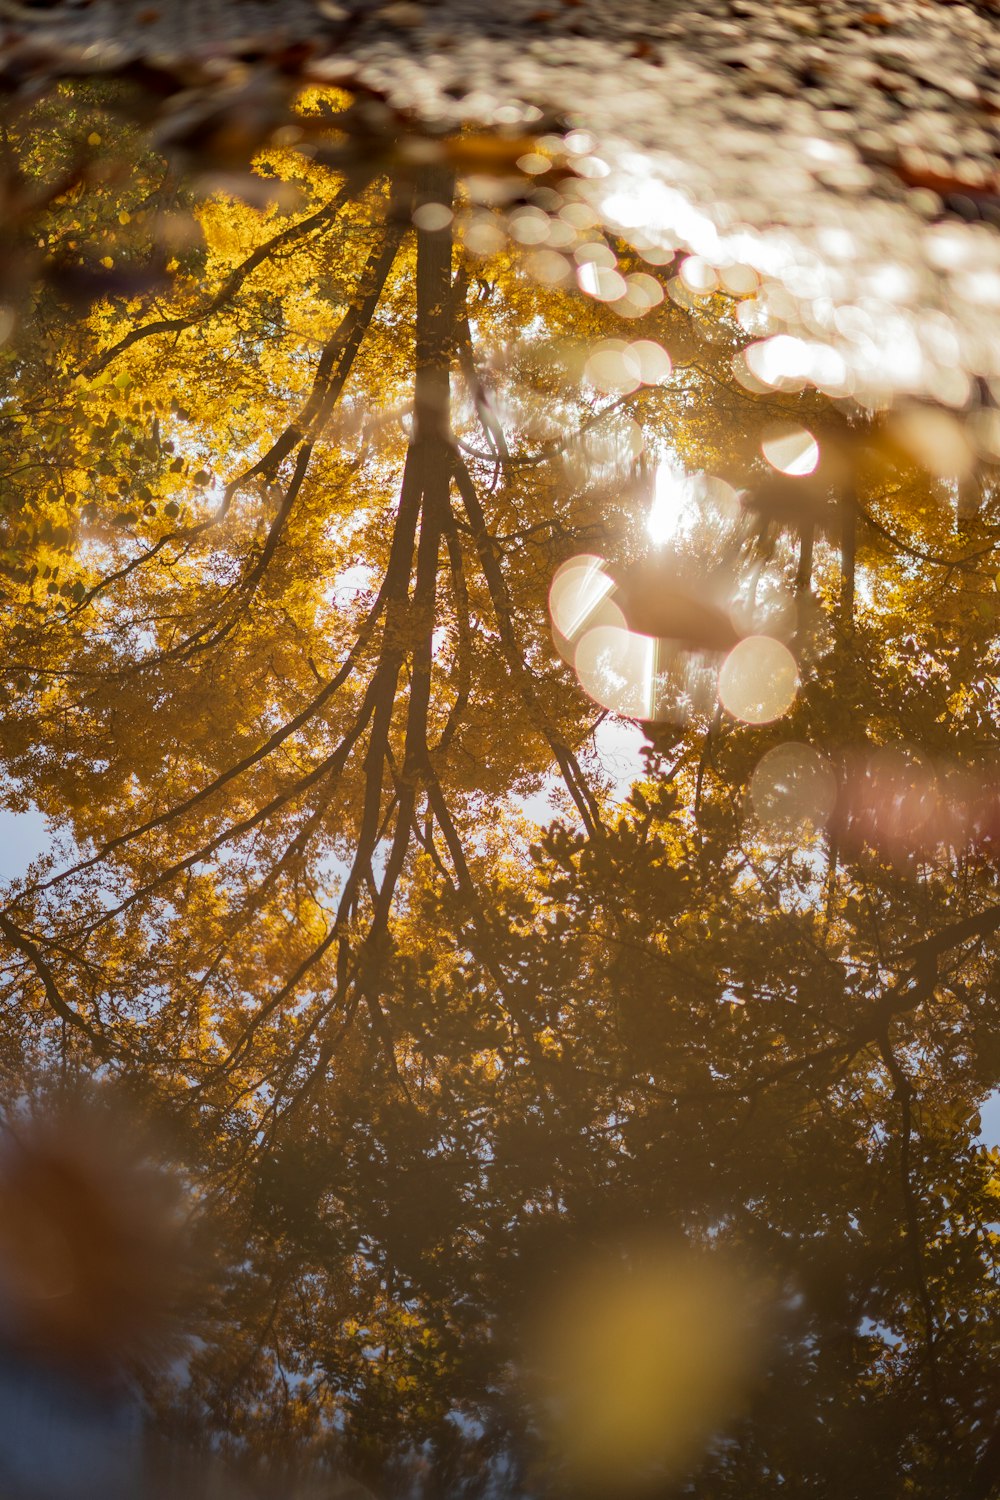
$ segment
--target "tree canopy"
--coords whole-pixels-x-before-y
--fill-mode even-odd
[[[991,1496],[1000,1484],[995,1344],[1000,1151],[980,1139],[980,1106],[1000,1084],[997,725],[999,496],[989,464],[954,414],[931,406],[874,412],[793,379],[761,378],[753,276],[712,274],[607,234],[592,211],[582,164],[551,135],[416,134],[372,103],[317,89],[299,98],[297,124],[266,131],[250,175],[226,158],[224,129],[197,142],[216,176],[194,180],[130,118],[110,87],[62,89],[8,122],[2,149],[23,210],[6,231],[31,273],[13,283],[0,428],[4,797],[46,817],[52,848],[3,890],[0,1048],[5,1104],[87,1079],[129,1091],[161,1126],[213,1243],[183,1367],[148,1378],[161,1423],[212,1445],[349,1471],[381,1495],[593,1494]],[[607,597],[568,627],[552,579],[598,577]],[[795,674],[776,712],[754,661],[778,641]],[[608,763],[639,720],[646,745],[624,784]],[[653,673],[632,697],[632,641]]]

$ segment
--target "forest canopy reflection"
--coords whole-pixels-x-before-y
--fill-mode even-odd
[[[11,243],[34,256],[30,282],[11,273],[1,429],[5,799],[48,818],[54,848],[4,892],[2,1053],[5,1105],[81,1078],[123,1081],[160,1120],[215,1242],[211,1284],[189,1326],[185,1374],[146,1375],[162,1424],[213,1444],[356,1475],[380,1495],[630,1493],[989,1496],[1000,1479],[995,1392],[999,1153],[979,1141],[979,1106],[1000,1085],[997,670],[1000,510],[980,413],[838,405],[800,349],[759,350],[754,273],[626,246],[601,228],[586,189],[595,160],[547,135],[417,137],[374,106],[315,90],[261,143],[252,175],[224,153],[225,131],[194,141],[214,175],[194,181],[99,89],[49,95],[7,124]],[[643,722],[647,750],[625,789],[601,761],[614,714]],[[684,484],[684,520],[663,521],[667,484]]]

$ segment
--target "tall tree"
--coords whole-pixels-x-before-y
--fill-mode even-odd
[[[978,1105],[997,1082],[995,844],[996,495],[957,534],[937,442],[814,393],[753,388],[735,377],[748,341],[731,297],[695,299],[674,279],[663,301],[624,245],[609,245],[569,181],[516,167],[531,143],[348,132],[347,100],[309,95],[300,115],[307,150],[271,143],[255,166],[264,208],[221,191],[197,201],[130,129],[81,96],[71,131],[102,137],[136,164],[129,184],[62,182],[64,139],[31,131],[31,117],[7,134],[19,171],[36,193],[51,269],[4,350],[5,775],[10,803],[41,808],[57,836],[53,851],[5,892],[2,1044],[7,1099],[29,1082],[81,1073],[138,1080],[165,1117],[220,1245],[186,1392],[160,1391],[162,1407],[232,1443],[280,1454],[336,1453],[385,1493],[559,1492],[582,1482],[532,1379],[524,1307],[559,1304],[582,1245],[639,1278],[644,1245],[684,1242],[739,1264],[755,1288],[763,1332],[692,1449],[640,1444],[625,1409],[661,1414],[662,1304],[614,1349],[595,1292],[583,1308],[569,1299],[582,1364],[607,1360],[625,1397],[611,1405],[637,1454],[611,1444],[617,1468],[607,1492],[772,1493],[775,1478],[804,1495],[991,1493],[996,1154],[977,1143]],[[739,633],[754,633],[771,601],[795,647],[801,690],[777,723],[740,723],[713,704],[650,726],[647,772],[625,800],[599,769],[594,729],[604,717],[551,646],[545,598],[555,568],[572,555],[602,553],[622,572],[646,553],[650,478],[662,462],[729,479],[718,514],[678,530],[651,573],[668,591],[678,578],[729,578]],[[813,823],[768,824],[759,771],[776,748],[806,745],[823,786],[834,785]],[[814,475],[784,475],[766,457],[773,428],[792,425],[819,439]],[[629,322],[598,297],[600,271],[631,278],[648,298]],[[162,282],[107,286],[130,240]],[[508,198],[504,217],[474,200],[484,160]],[[681,1367],[696,1374],[726,1353],[678,1343]]]

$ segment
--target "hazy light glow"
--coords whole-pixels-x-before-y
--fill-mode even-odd
[[[672,364],[670,356],[662,346],[653,340],[642,339],[634,342],[629,346],[631,357],[637,362],[640,378],[644,384],[656,384],[668,378],[672,370]]]
[[[647,531],[652,541],[659,545],[667,542],[682,532],[696,502],[695,481],[670,459],[663,459],[657,467],[654,482],[654,497],[647,520]]]
[[[581,290],[596,300],[613,302],[626,295],[628,289],[624,277],[616,270],[610,267],[600,266],[592,261],[588,261],[578,267],[577,280]]]
[[[625,717],[646,720],[654,716],[656,665],[656,642],[651,638],[614,626],[601,625],[585,632],[578,643],[574,663],[578,678],[585,692],[605,709]]]
[[[764,457],[777,472],[792,476],[804,476],[814,472],[819,462],[819,446],[813,434],[805,428],[796,426],[776,431],[762,442],[761,448]]]
[[[629,346],[622,341],[607,340],[596,346],[587,360],[584,370],[585,379],[599,391],[609,395],[627,394],[637,389],[642,382],[640,361],[633,357]]]
[[[662,284],[646,272],[635,272],[626,277],[626,301],[631,304],[634,315],[640,315],[658,305],[665,299]]]
[[[785,645],[769,636],[753,635],[739,642],[728,655],[720,671],[718,691],[722,707],[735,718],[750,724],[769,723],[786,713],[794,701],[798,686],[797,661]]]
[[[885,217],[879,237],[871,240],[871,207],[862,223],[859,204],[840,221],[818,226],[812,233],[778,225],[758,230],[719,203],[699,207],[703,184],[679,169],[665,182],[662,163],[644,154],[626,150],[615,153],[615,172],[590,195],[604,222],[618,227],[652,265],[677,261],[679,274],[671,278],[666,294],[689,310],[718,284],[737,298],[757,294],[761,313],[748,331],[776,339],[774,349],[759,348],[738,357],[748,388],[798,390],[810,385],[834,397],[852,396],[877,406],[902,394],[963,411],[970,402],[969,370],[995,374],[995,350],[976,325],[976,311],[982,309],[986,322],[1000,305],[1000,260],[977,225],[931,224],[922,235],[919,256],[948,289],[944,307],[933,309],[911,250],[894,244],[895,224]],[[782,173],[783,192],[791,196],[811,190],[817,174],[830,174],[851,193],[870,184],[869,172],[848,143],[807,137],[798,145],[803,170]],[[627,292],[615,301],[622,316],[638,316],[637,301]],[[938,347],[938,336],[957,346],[953,355]]]
[[[679,1478],[704,1450],[712,1434],[738,1410],[758,1360],[760,1295],[745,1274],[720,1259],[645,1245],[617,1264],[606,1259],[569,1267],[532,1319],[536,1343],[528,1365],[542,1415],[542,1436],[571,1479],[570,1493],[632,1495],[646,1491],[650,1474]]]
[[[614,587],[613,579],[604,571],[603,559],[595,555],[581,555],[572,559],[558,570],[550,587],[549,602],[550,615],[557,630],[566,638],[572,640]]]
[[[774,386],[785,380],[795,381],[804,380],[809,376],[811,368],[811,349],[807,341],[790,335],[782,334],[761,341],[750,346],[746,352],[746,361],[752,372],[766,384]]]
[[[974,456],[963,427],[950,413],[925,406],[913,406],[901,410],[892,417],[889,427],[893,439],[928,472],[944,479],[963,477],[973,469]]]
[[[680,270],[680,276],[687,288],[697,296],[707,296],[718,287],[718,275],[714,267],[705,258],[696,255],[685,258]]]
[[[766,753],[753,771],[749,788],[751,805],[756,819],[763,828],[773,834],[800,837],[805,829],[823,827],[833,812],[837,795],[836,778],[826,757],[811,745],[787,741]]]
[[[672,362],[666,350],[655,341],[644,339],[628,343],[619,339],[607,339],[595,345],[584,366],[584,378],[597,390],[609,395],[629,394],[643,384],[654,385],[668,378],[672,370]]]

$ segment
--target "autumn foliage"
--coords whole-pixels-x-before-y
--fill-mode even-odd
[[[5,1104],[73,1078],[123,1086],[158,1125],[213,1240],[183,1382],[150,1375],[151,1399],[169,1431],[355,1473],[381,1495],[620,1493],[829,1496],[994,1494],[999,1153],[979,1140],[981,1104],[1000,1084],[996,776],[998,498],[986,469],[957,528],[954,487],[908,425],[804,391],[753,391],[734,377],[733,358],[749,341],[731,293],[666,297],[630,320],[541,265],[474,194],[485,169],[504,176],[507,205],[574,202],[558,173],[540,190],[476,144],[393,135],[361,151],[332,92],[301,97],[302,139],[263,146],[252,180],[193,183],[100,93],[81,89],[44,100],[7,129],[7,166],[38,198],[27,225],[39,274],[13,296],[0,427],[4,792],[8,808],[44,814],[52,849],[4,888],[0,1052]],[[647,556],[652,473],[664,459],[723,480],[730,507],[707,508],[669,543],[684,579],[711,573],[787,602],[800,689],[783,719],[743,724],[712,702],[636,731],[614,726],[554,648],[546,604],[553,574],[569,557],[598,554],[623,571]],[[827,819],[767,823],[757,766],[786,741],[817,751],[834,782]],[[669,351],[672,369],[622,392],[586,375],[594,349],[625,338]],[[788,421],[808,427],[824,456],[814,479],[776,479],[760,445]],[[555,1345],[609,1377],[615,1396],[569,1396]],[[604,240],[578,203],[568,242]],[[622,271],[648,277],[635,251],[613,246]],[[629,744],[628,786],[612,767]]]

